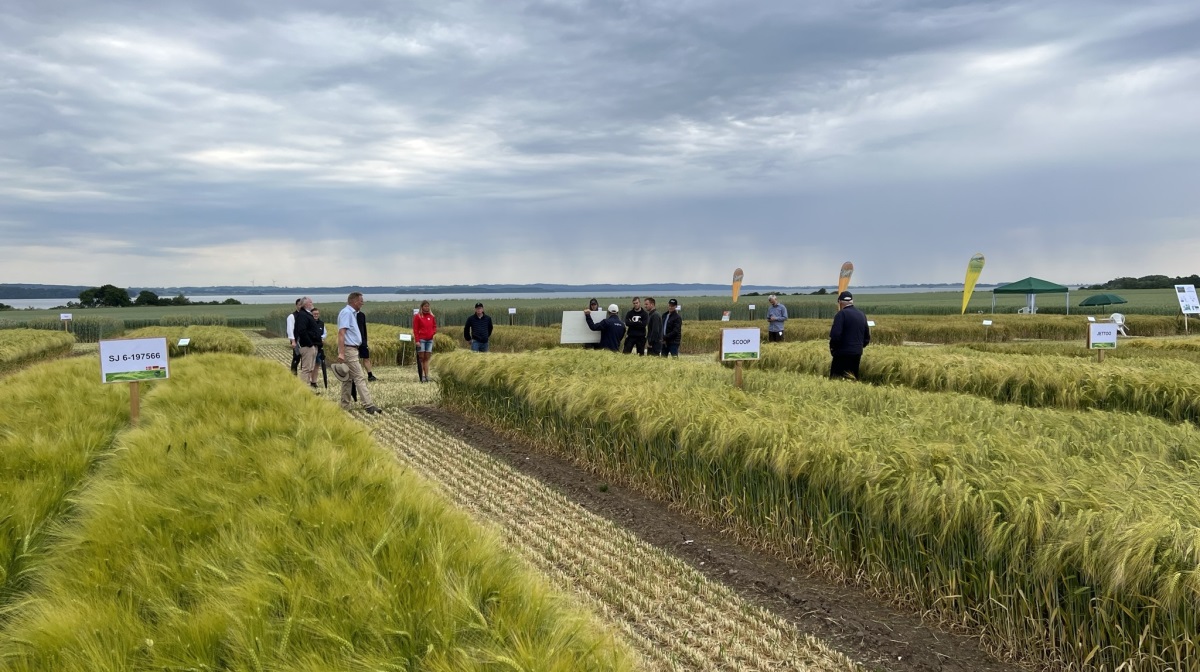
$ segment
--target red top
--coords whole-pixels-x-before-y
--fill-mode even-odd
[[[418,340],[432,340],[437,330],[437,325],[435,316],[431,313],[427,314],[423,313],[417,313],[413,318],[413,330],[414,338]]]

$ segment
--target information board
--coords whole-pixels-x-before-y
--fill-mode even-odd
[[[584,315],[584,311],[579,311],[563,311],[561,325],[560,344],[576,344],[599,343],[601,332],[590,330]],[[601,311],[592,311],[592,318],[594,323],[598,323],[607,317],[607,314]]]
[[[727,328],[722,330],[722,342],[721,357],[722,361],[739,361],[756,360],[760,359],[761,329],[757,328]]]
[[[158,338],[110,340],[99,342],[101,370],[102,383],[131,382],[169,378],[167,338]]]
[[[1118,325],[1112,323],[1096,322],[1094,323],[1089,323],[1089,332],[1088,347],[1091,349],[1116,349],[1117,343]]]
[[[1200,299],[1198,299],[1196,289],[1194,285],[1175,285],[1177,296],[1181,309],[1184,314],[1200,314]]]

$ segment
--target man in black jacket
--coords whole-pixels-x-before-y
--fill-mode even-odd
[[[484,307],[482,303],[475,303],[475,314],[468,317],[464,326],[464,339],[469,342],[472,352],[489,352],[489,340],[493,330],[492,318],[484,313]]]
[[[673,298],[668,301],[668,312],[662,317],[662,341],[661,356],[678,357],[682,334],[682,318],[678,311],[678,301]]]
[[[647,297],[644,302],[646,307],[647,315],[646,321],[647,325],[646,333],[647,335],[647,350],[649,355],[656,356],[660,354],[662,338],[662,316],[656,312],[656,300],[651,297]]]
[[[301,359],[300,368],[300,378],[313,388],[317,387],[314,381],[315,365],[319,346],[322,340],[322,333],[321,328],[312,314],[313,306],[311,298],[304,296],[301,310],[297,311],[295,325],[295,337],[300,350]]]
[[[639,297],[633,297],[632,302],[632,309],[627,312],[624,320],[627,330],[623,348],[623,354],[630,354],[635,347],[639,356],[645,355],[647,318],[647,312],[641,306]]]
[[[830,334],[830,348],[832,359],[830,378],[845,378],[858,379],[859,369],[863,348],[870,344],[870,332],[866,316],[853,305],[853,295],[848,291],[843,291],[838,295],[839,310],[834,319]]]
[[[621,340],[625,333],[626,328],[619,316],[619,307],[615,304],[611,304],[608,308],[607,317],[599,323],[594,323],[590,309],[585,311],[585,318],[590,329],[601,332],[601,340],[598,348],[619,352],[621,344]]]

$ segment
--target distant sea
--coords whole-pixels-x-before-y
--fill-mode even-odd
[[[515,292],[507,293],[463,294],[363,294],[367,303],[378,302],[397,302],[431,300],[477,299],[486,303],[502,299],[561,298],[588,298],[601,295],[597,292],[546,292],[540,293]],[[292,304],[299,295],[287,294],[218,295],[188,294],[187,298],[194,301],[223,301],[232,297],[244,304]],[[955,287],[909,287],[882,286],[878,287],[857,287],[852,289],[868,294],[883,294],[957,291]],[[77,301],[78,297],[54,299],[0,299],[0,303],[5,303],[16,308],[49,309],[64,305],[70,301]],[[642,291],[643,295],[658,295],[660,302],[672,296],[719,296],[719,292],[711,290],[688,290],[672,292]],[[347,294],[315,294],[310,296],[315,303],[339,303],[345,300]],[[816,292],[819,287],[793,287],[778,290],[787,294]],[[976,290],[987,291],[985,287],[981,285]]]

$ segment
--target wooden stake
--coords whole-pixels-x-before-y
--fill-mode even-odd
[[[132,381],[130,384],[131,424],[135,426],[138,424],[140,407],[139,400],[139,381]]]
[[[1102,363],[1103,362],[1105,357],[1105,353],[1104,349],[1098,349],[1097,352],[1098,360],[1097,358],[1098,363]]]
[[[739,389],[743,389],[742,365],[742,361],[735,361],[735,386]]]

